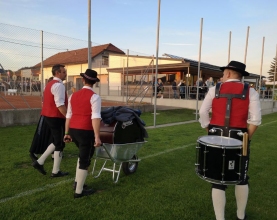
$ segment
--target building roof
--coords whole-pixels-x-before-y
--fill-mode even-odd
[[[88,48],[81,48],[83,49],[79,49],[63,52],[58,53],[48,58],[43,61],[43,66],[46,67],[52,66],[56,64],[68,64],[87,63],[88,61]],[[114,44],[108,43],[110,44],[106,44],[92,47],[91,50],[91,57],[93,58],[100,54],[104,52],[109,52],[119,54],[125,54],[123,51],[113,45]],[[40,67],[41,63],[39,63],[34,66],[35,68]]]
[[[198,67],[198,61],[190,59],[177,56],[165,53],[165,54],[162,55],[175,59],[180,59],[190,63],[190,66],[194,67]],[[214,71],[223,72],[219,69],[221,68],[218,66],[203,62],[200,62],[200,67],[205,69],[209,69]]]
[[[191,67],[198,67],[198,61],[190,59],[177,56],[165,53],[165,54],[162,55],[175,59],[180,59],[186,61],[184,62],[189,62]],[[202,69],[211,70],[216,72],[220,72],[221,74],[222,70],[220,70],[220,66],[218,66],[203,62],[200,62],[200,68]],[[249,73],[249,76],[243,78],[257,78],[261,77],[257,74]]]

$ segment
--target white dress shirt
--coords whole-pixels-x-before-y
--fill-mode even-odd
[[[250,88],[249,95],[249,99],[248,118],[247,122],[248,124],[252,124],[257,126],[261,124],[261,108],[260,104],[259,95],[255,89],[254,88]],[[201,125],[202,129],[208,127],[210,120],[209,113],[212,107],[212,102],[215,97],[215,86],[214,86],[209,89],[209,90],[201,106],[199,113],[200,116],[199,121]],[[236,82],[240,82],[239,80],[235,79],[230,79],[225,82],[230,82],[232,81]]]
[[[54,96],[54,100],[57,108],[63,105],[65,105],[65,86],[63,84],[62,80],[56,77],[54,77],[53,80],[55,80],[60,81],[55,83],[54,83],[51,88],[51,92]]]
[[[99,95],[97,94],[93,94],[90,100],[91,106],[91,111],[92,111],[91,115],[91,119],[100,118],[101,118],[101,99]],[[72,116],[71,98],[73,94],[69,97],[68,102],[68,106],[67,111],[66,118],[71,118]],[[83,86],[83,89],[89,89],[93,91],[93,89],[91,87],[87,86]]]

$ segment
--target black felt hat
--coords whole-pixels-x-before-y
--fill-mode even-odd
[[[234,70],[242,74],[242,76],[249,76],[249,74],[246,70],[245,72],[246,65],[240,62],[236,61],[231,61],[227,66],[221,67],[220,68],[223,72],[225,69],[229,69]]]
[[[98,82],[100,81],[98,77],[97,79],[97,72],[93,70],[89,69],[88,69],[84,72],[86,73],[80,73],[81,76],[91,81],[95,81]]]

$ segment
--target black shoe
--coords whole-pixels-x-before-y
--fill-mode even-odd
[[[92,189],[83,189],[82,193],[80,194],[74,193],[74,198],[80,198],[84,196],[88,196],[96,192],[96,190]]]
[[[29,155],[33,162],[37,161],[38,159],[39,158],[32,153],[29,154]]]
[[[33,167],[38,170],[38,171],[44,175],[46,175],[46,171],[44,169],[43,165],[41,165],[36,161],[35,160],[32,164]]]
[[[237,220],[247,220],[247,215],[245,213],[245,217],[242,219],[241,219],[237,217]]]
[[[59,170],[57,174],[52,173],[51,176],[52,177],[61,177],[65,176],[69,174],[69,172],[65,172],[60,171]]]
[[[74,182],[73,185],[73,190],[76,190],[77,182]],[[89,186],[85,184],[84,184],[83,187],[83,189],[85,189]]]

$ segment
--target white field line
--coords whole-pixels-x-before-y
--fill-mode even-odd
[[[47,189],[53,188],[59,185],[69,182],[73,182],[74,178],[72,178],[70,179],[64,180],[56,183],[50,184],[48,184],[42,187],[35,189],[24,192],[23,192],[12,197],[10,197],[3,199],[0,200],[0,203],[4,203],[10,200],[23,197],[26,196],[31,195],[37,192],[43,191]]]
[[[74,178],[69,178],[71,179],[64,180],[56,183],[50,184],[48,184],[42,187],[35,189],[23,192],[12,197],[5,198],[0,200],[0,203],[4,203],[11,200],[34,194],[34,193],[44,191],[48,189],[53,188],[59,185],[70,182],[73,182]],[[167,153],[181,149],[183,149],[192,146],[196,144],[196,142],[190,144],[175,148],[166,150],[161,152],[143,157],[140,159],[146,159],[154,157]],[[277,122],[277,120],[260,125],[259,127],[260,127],[271,124]]]
[[[159,152],[155,154],[150,155],[143,157],[141,157],[141,159],[145,159],[158,156],[166,153],[181,149],[194,145],[196,145],[196,141],[195,143],[193,143],[179,147],[175,148],[173,148],[160,152]]]
[[[53,188],[57,186],[66,183],[75,181],[74,180],[74,178],[69,178],[71,179],[64,180],[56,183],[50,184],[48,184],[42,187],[35,189],[24,192],[23,192],[12,197],[5,198],[0,200],[0,203],[4,203],[11,200],[34,194],[34,193],[44,191],[48,189]],[[145,157],[139,158],[142,159],[146,159],[151,157],[155,157],[166,153],[181,149],[194,145],[196,144],[194,143],[192,144],[190,144],[179,147],[172,149],[167,150],[154,154]]]
[[[271,124],[277,122],[277,120],[273,121],[263,124],[258,127],[260,127]]]

